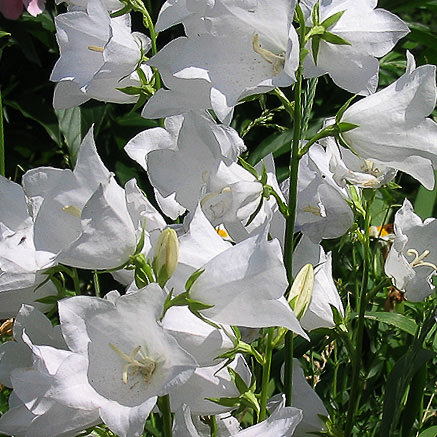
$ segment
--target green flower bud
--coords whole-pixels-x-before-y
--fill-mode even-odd
[[[155,252],[152,265],[154,270],[157,282],[163,287],[176,269],[178,261],[179,247],[177,235],[175,231],[170,228],[166,228],[160,235],[157,241]]]

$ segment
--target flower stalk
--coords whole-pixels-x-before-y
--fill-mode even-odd
[[[367,304],[367,298],[368,280],[370,272],[371,255],[370,246],[370,224],[371,220],[370,207],[374,196],[374,192],[371,197],[366,203],[364,222],[364,235],[363,248],[364,252],[363,269],[361,287],[357,296],[359,313],[358,314],[358,323],[355,342],[356,346],[352,359],[352,375],[350,399],[346,422],[344,436],[348,437],[352,435],[352,431],[355,414],[359,403],[360,393],[360,373],[362,361],[362,355],[365,312]]]
[[[293,123],[294,129],[289,168],[289,185],[288,214],[286,220],[285,240],[284,251],[284,263],[286,268],[289,285],[288,290],[290,290],[293,280],[292,262],[295,243],[295,239],[294,235],[297,205],[297,194],[298,173],[300,156],[299,151],[302,129],[302,93],[303,71],[303,62],[306,52],[305,47],[305,19],[302,11],[299,5],[296,5],[296,15],[300,26],[298,30],[300,43],[300,57],[299,66],[296,72],[296,81],[294,89],[294,94]],[[294,345],[293,333],[289,331],[286,335],[285,340],[285,359],[284,392],[286,396],[286,405],[291,407],[292,401],[293,350]]]

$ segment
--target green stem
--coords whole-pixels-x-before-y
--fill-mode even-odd
[[[332,125],[324,128],[308,141],[306,143],[299,151],[298,153],[300,158],[306,154],[309,150],[309,149],[314,143],[323,138],[329,137],[330,136],[334,136],[338,133],[338,129],[336,125]]]
[[[270,379],[271,366],[272,356],[272,345],[274,333],[274,328],[268,328],[268,332],[265,346],[264,355],[264,363],[262,373],[262,383],[260,403],[260,410],[259,421],[261,422],[267,418],[267,410],[268,390],[268,386]]]
[[[217,425],[216,416],[210,416],[209,424],[210,430],[210,437],[217,437]]]
[[[286,220],[286,224],[284,250],[284,262],[287,274],[289,284],[288,291],[290,290],[293,280],[292,261],[295,242],[294,234],[297,205],[297,199],[298,171],[300,158],[299,151],[302,129],[302,93],[303,71],[303,62],[305,55],[304,47],[305,45],[305,19],[299,4],[296,7],[296,13],[300,26],[298,30],[300,39],[300,59],[299,66],[296,72],[296,83],[294,87],[294,95],[293,126],[294,128],[289,167],[289,185],[288,214]],[[289,331],[285,337],[285,361],[284,390],[286,397],[286,406],[292,405],[292,385],[293,365],[294,333]]]
[[[101,297],[100,287],[98,273],[96,270],[93,273],[93,278],[95,293],[97,297]]]
[[[352,360],[352,367],[353,365],[352,375],[351,390],[349,400],[349,405],[344,435],[348,437],[352,435],[352,430],[356,411],[359,403],[360,375],[362,360],[362,354],[364,327],[364,317],[367,304],[367,295],[368,281],[370,270],[370,237],[369,233],[370,223],[370,208],[371,200],[369,200],[366,205],[365,221],[364,226],[364,234],[365,238],[364,245],[364,251],[363,270],[361,286],[358,298],[359,311],[358,320],[358,324],[355,342],[356,346]]]
[[[5,167],[5,153],[4,136],[3,115],[3,110],[2,101],[1,90],[0,93],[0,173],[2,176],[6,176]]]
[[[170,399],[168,394],[158,398],[158,407],[162,414],[163,422],[163,437],[172,437],[172,417],[170,405]]]
[[[70,277],[72,278],[76,295],[80,295],[81,294],[80,289],[80,283],[78,273],[76,268],[71,268],[69,271]]]

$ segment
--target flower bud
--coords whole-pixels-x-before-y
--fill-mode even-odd
[[[176,269],[178,261],[179,246],[176,232],[172,228],[167,228],[159,235],[157,242],[152,266],[155,273],[157,282],[163,287],[168,280],[172,275]]]
[[[313,291],[314,283],[314,270],[312,264],[306,264],[299,272],[296,277],[292,285],[289,296],[288,300],[298,319],[300,320],[304,315],[311,301]]]

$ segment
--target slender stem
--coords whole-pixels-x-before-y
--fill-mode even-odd
[[[300,56],[299,66],[296,72],[296,82],[294,88],[294,96],[293,125],[294,129],[289,166],[289,184],[288,215],[286,219],[285,239],[284,248],[284,262],[287,274],[289,284],[288,291],[290,290],[293,280],[292,261],[295,242],[294,234],[297,205],[297,195],[299,160],[300,160],[299,151],[302,129],[302,93],[303,71],[303,62],[305,54],[305,18],[299,5],[296,5],[296,14],[299,22]],[[285,358],[284,389],[286,397],[286,406],[292,405],[292,387],[293,365],[294,333],[289,331],[285,337]]]
[[[217,425],[216,416],[214,415],[212,416],[210,416],[209,424],[210,430],[210,437],[217,437]]]
[[[6,176],[5,167],[5,153],[4,136],[3,115],[3,109],[2,102],[1,89],[0,92],[0,173],[2,176]]]
[[[360,377],[362,358],[362,354],[364,327],[364,317],[367,304],[367,297],[368,279],[370,271],[370,237],[369,233],[370,223],[370,208],[371,200],[367,202],[364,227],[364,234],[365,238],[364,245],[364,251],[363,270],[361,286],[358,298],[359,309],[358,324],[355,342],[356,346],[352,360],[352,364],[353,368],[352,375],[351,390],[349,400],[349,405],[344,436],[348,437],[352,435],[352,430],[354,421],[354,417],[359,403]]]
[[[98,274],[98,271],[95,270],[93,273],[93,277],[94,287],[95,293],[97,297],[101,297],[100,286]]]
[[[170,406],[170,399],[168,394],[164,396],[158,398],[158,407],[162,414],[163,420],[163,437],[172,437],[172,416]]]
[[[260,422],[266,419],[267,415],[266,406],[267,408],[268,392],[268,386],[270,379],[271,366],[272,356],[272,345],[274,333],[274,328],[268,328],[268,332],[265,346],[264,355],[264,362],[262,374],[262,383],[260,403],[260,411],[259,420]]]
[[[80,289],[80,283],[77,269],[75,268],[71,268],[71,269],[69,272],[71,278],[72,278],[76,295],[80,295],[81,294]]]

